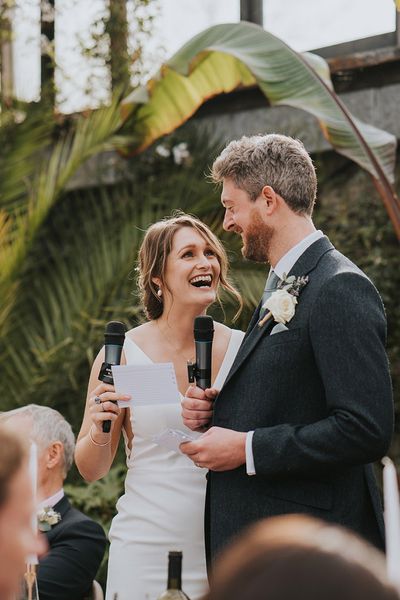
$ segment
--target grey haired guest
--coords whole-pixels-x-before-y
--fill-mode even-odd
[[[38,526],[47,538],[50,551],[39,561],[38,574],[38,591],[41,600],[80,600],[86,597],[92,588],[92,583],[104,555],[106,540],[102,527],[97,523],[72,506],[64,492],[63,483],[73,463],[75,439],[71,426],[59,412],[49,407],[32,404],[2,414],[0,418],[15,428],[24,430],[38,446]]]

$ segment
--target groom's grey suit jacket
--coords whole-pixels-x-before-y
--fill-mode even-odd
[[[392,390],[385,347],[386,323],[382,302],[373,284],[351,261],[335,250],[327,238],[323,237],[312,244],[297,261],[289,275],[310,277],[298,299],[295,315],[287,325],[289,330],[269,335],[275,324],[272,320],[260,328],[257,324],[259,308],[257,308],[227,379],[215,402],[213,425],[245,432],[254,430],[253,447],[256,475],[247,476],[245,466],[224,472],[209,472],[206,530],[211,558],[236,534],[247,525],[264,517],[289,513],[307,513],[351,528],[383,548],[383,524],[381,503],[371,464],[386,453],[392,436],[393,420]]]

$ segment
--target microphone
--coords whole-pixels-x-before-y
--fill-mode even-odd
[[[110,384],[114,383],[112,374],[111,365],[120,365],[122,349],[125,338],[126,327],[124,323],[116,321],[112,321],[106,324],[104,337],[105,355],[105,359],[101,367],[98,379],[106,383]],[[103,422],[102,432],[109,433],[111,429],[111,420],[107,420]]]
[[[213,319],[209,316],[200,316],[195,318],[194,323],[194,334],[196,358],[194,373],[196,380],[196,385],[202,389],[211,388],[212,345],[214,332]]]

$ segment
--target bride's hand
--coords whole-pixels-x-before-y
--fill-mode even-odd
[[[132,397],[130,395],[116,394],[114,386],[104,383],[100,383],[92,392],[89,401],[89,410],[93,426],[100,432],[103,432],[103,422],[108,420],[115,421],[121,412],[121,408],[119,408],[116,402],[119,400],[128,400]]]
[[[184,425],[193,431],[200,430],[204,431],[204,426],[210,425],[213,412],[213,402],[218,394],[218,390],[211,388],[204,390],[195,386],[190,386],[187,391],[185,396],[181,402],[182,408],[182,416]]]

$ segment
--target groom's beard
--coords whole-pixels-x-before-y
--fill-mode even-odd
[[[267,262],[272,238],[274,233],[273,229],[262,220],[257,209],[254,209],[252,215],[251,223],[249,225],[243,238],[242,254],[245,259],[263,263]]]

